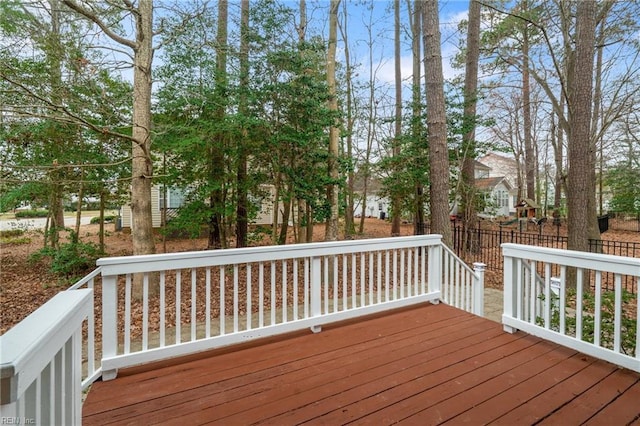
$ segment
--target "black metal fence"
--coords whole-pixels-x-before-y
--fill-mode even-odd
[[[621,231],[640,232],[640,214],[631,214],[611,212],[608,213],[609,221],[609,229],[612,230]]]
[[[459,225],[452,226],[454,250],[458,256],[462,258],[468,263],[479,262],[486,264],[488,270],[501,273],[503,269],[503,259],[501,251],[501,243],[513,243],[554,248],[567,249],[567,236],[525,232],[509,229],[492,230],[480,229],[474,229],[468,230]],[[590,240],[590,251],[614,255],[640,258],[640,243],[622,241]],[[633,277],[624,277],[625,287],[633,293],[637,293],[637,283],[633,282]],[[607,284],[613,280],[604,279]]]

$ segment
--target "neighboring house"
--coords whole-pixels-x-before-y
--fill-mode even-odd
[[[162,217],[160,205],[160,195],[161,191],[159,186],[154,185],[151,189],[152,222],[153,228],[160,228],[162,224]],[[122,228],[125,230],[131,229],[132,219],[132,213],[130,205],[127,204],[120,207],[120,215],[122,219]]]
[[[366,217],[375,217],[383,219],[389,218],[390,203],[390,199],[385,196],[377,195],[381,192],[382,184],[378,178],[374,177],[370,177],[367,184],[366,207],[364,213],[362,210],[362,198],[364,191],[364,187],[363,182],[359,175],[356,175],[356,179],[354,185],[354,217],[360,217],[364,215]]]
[[[501,177],[489,177],[476,179],[476,188],[484,195],[486,204],[482,213],[491,216],[509,216],[515,209],[513,202],[513,197],[511,193],[513,189],[506,178],[503,176]]]
[[[516,210],[515,206],[517,202],[517,190],[515,184],[518,178],[516,174],[511,175],[512,172],[517,172],[517,168],[514,160],[491,153],[474,162],[474,173],[476,188],[483,194],[485,202],[485,207],[483,211],[479,212],[480,216],[492,217],[499,216],[507,216],[515,214]],[[458,203],[456,202],[452,209],[451,214],[458,214]],[[490,164],[484,163],[485,158]]]
[[[388,218],[390,203],[389,199],[386,197],[380,197],[377,195],[367,195],[366,202],[366,208],[365,217],[375,217],[383,219]],[[354,206],[354,217],[359,217],[363,215],[362,210],[362,202],[357,202]],[[359,193],[358,197],[362,197]]]
[[[498,177],[504,178],[510,187],[509,194],[509,215],[515,215],[516,211],[515,207],[520,200],[517,197],[518,177],[519,169],[517,161],[515,159],[494,153],[489,153],[477,160],[480,163],[489,168],[489,172],[487,176],[482,176],[491,178]]]
[[[481,177],[497,177],[502,176],[506,178],[512,188],[517,188],[518,165],[515,159],[493,153],[488,153],[482,157],[478,158],[477,162],[481,163],[484,167],[488,168],[488,175]]]
[[[151,190],[152,216],[152,222],[153,228],[158,228],[162,227],[162,222],[163,210],[166,206],[168,219],[175,215],[177,210],[185,203],[185,199],[184,190],[177,188],[169,188],[165,191],[163,187],[159,185],[154,185]],[[274,213],[273,210],[275,195],[275,188],[271,185],[260,185],[264,193],[259,196],[249,196],[250,199],[255,205],[260,204],[260,209],[251,224],[260,225],[269,225],[273,224]],[[122,219],[122,229],[131,229],[131,210],[130,205],[125,205],[120,207],[120,215]],[[282,211],[279,211],[280,224],[282,217]],[[164,198],[166,191],[166,203]]]
[[[489,178],[491,174],[491,168],[488,166],[478,161],[474,161],[474,178],[476,179]]]

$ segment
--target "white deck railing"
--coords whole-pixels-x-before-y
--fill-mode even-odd
[[[502,320],[506,331],[513,332],[518,329],[630,369],[640,372],[640,313],[638,298],[638,285],[640,281],[640,259],[513,244],[503,244],[504,268],[504,312]],[[614,289],[606,292],[605,287]]]
[[[324,324],[423,302],[443,302],[482,315],[483,265],[478,264],[473,271],[443,245],[439,235],[420,236],[291,245],[109,258],[99,259],[97,269],[64,292],[60,293],[0,338],[1,413],[6,421],[39,424],[79,424],[81,392],[100,376],[105,380],[115,377],[119,368],[196,352],[267,336],[308,328],[318,333]],[[140,298],[134,297],[139,284]]]
[[[81,424],[82,371],[82,325],[93,309],[93,290],[84,289],[75,291],[59,293],[24,320],[0,337],[0,411],[3,424]]]
[[[119,368],[182,355],[262,337],[308,328],[317,331],[324,324],[422,302],[442,300],[472,311],[472,280],[482,285],[481,272],[475,273],[450,252],[443,249],[440,235],[421,236],[304,244],[100,259],[98,263],[102,270],[102,349],[102,377],[107,380],[114,377]],[[140,288],[138,301],[133,296],[137,284]],[[446,290],[444,297],[440,287],[444,282]]]
[[[92,308],[89,313],[87,320],[83,329],[81,349],[82,349],[82,388],[84,392],[94,381],[100,377],[102,373],[101,364],[101,342],[99,334],[99,330],[96,326],[96,322],[101,316],[101,312],[96,302],[100,287],[96,289],[96,285],[100,280],[101,269],[99,267],[78,281],[72,286],[67,289],[67,291],[72,291],[80,289],[90,289],[93,293]]]

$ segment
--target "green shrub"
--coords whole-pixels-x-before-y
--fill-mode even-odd
[[[623,290],[621,296],[622,302],[621,337],[620,348],[621,352],[630,356],[634,356],[636,348],[637,323],[635,318],[628,313],[633,311],[632,307],[637,306],[637,296],[626,290]],[[601,296],[600,317],[600,346],[610,349],[614,349],[615,323],[615,291],[604,291]],[[594,344],[595,330],[595,295],[591,292],[585,292],[583,300],[582,335],[582,340]],[[559,297],[551,293],[551,329],[560,333],[560,316]],[[576,336],[576,322],[575,313],[572,314],[570,309],[566,306],[565,313],[566,334]],[[566,295],[567,301],[575,301],[576,293],[575,289],[568,289]],[[535,322],[541,326],[545,325],[543,317],[537,317]],[[544,294],[540,294],[539,299],[544,301]]]
[[[15,217],[18,218],[45,218],[49,215],[47,210],[20,210],[15,212]]]
[[[21,237],[6,237],[0,236],[0,243],[5,244],[12,244],[16,245],[23,244],[27,244],[31,243],[31,238],[25,236]]]
[[[117,216],[113,215],[105,215],[104,218],[104,223],[112,223],[116,220]],[[90,221],[90,224],[96,224],[100,223],[100,217],[98,216],[94,216],[96,217],[92,217]]]
[[[23,235],[24,235],[25,231],[22,229],[13,229],[9,230],[4,230],[0,231],[0,238],[6,238],[19,237]]]
[[[5,244],[27,244],[31,242],[31,238],[24,236],[26,230],[19,228],[15,228],[13,229],[0,231],[0,243]]]
[[[95,267],[95,261],[103,254],[98,245],[92,243],[70,242],[60,245],[57,249],[50,247],[46,247],[32,254],[28,260],[32,263],[41,262],[39,261],[48,260],[50,271],[59,276],[70,280],[84,274]]]

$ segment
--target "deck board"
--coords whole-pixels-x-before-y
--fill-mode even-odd
[[[468,423],[531,424],[540,421],[550,424],[579,424],[638,424],[640,416],[640,375],[520,332],[512,335],[502,331],[501,325],[442,304],[426,304],[377,316],[324,327],[321,333],[304,332],[122,371],[116,380],[94,383],[83,406],[83,424],[199,424],[210,423],[237,425],[257,423],[285,425],[298,424],[390,423],[400,421],[410,424]]]

